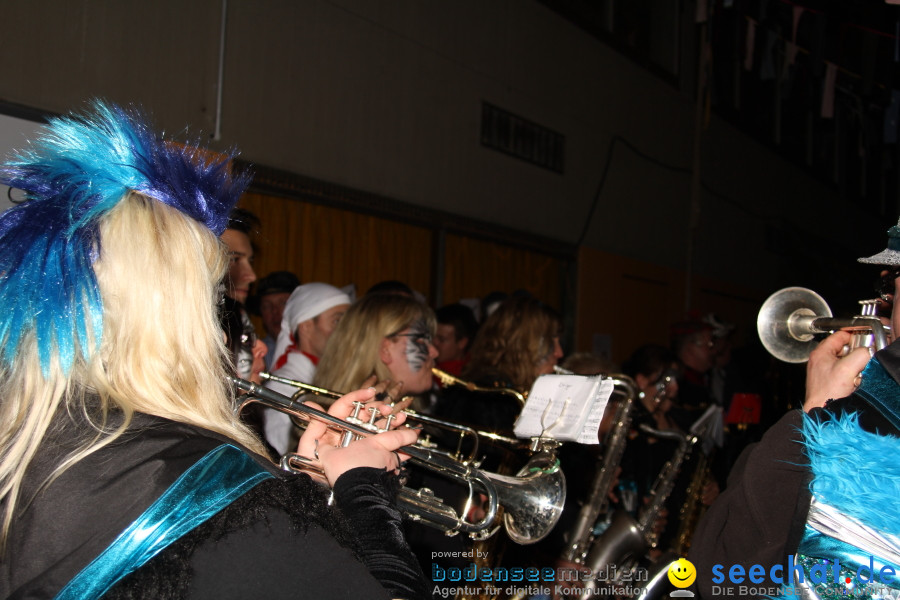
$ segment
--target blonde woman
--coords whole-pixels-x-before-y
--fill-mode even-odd
[[[265,458],[261,442],[233,415],[233,393],[225,377],[232,372],[216,310],[228,259],[218,237],[247,180],[229,176],[226,162],[159,140],[136,113],[97,102],[88,114],[54,119],[33,146],[3,167],[0,180],[27,193],[30,199],[0,216],[0,431],[0,504],[2,508],[0,597],[94,598],[99,597],[296,597],[299,589],[315,598],[425,596],[422,574],[414,571],[390,498],[399,461],[393,450],[415,441],[414,431],[391,431],[337,449],[323,427],[311,427],[299,450],[320,460],[337,499],[337,510],[326,506],[327,491],[306,476],[283,474]],[[362,389],[337,402],[331,411],[346,416],[351,399],[370,400],[375,391]]]
[[[375,382],[391,382],[390,395],[395,399],[402,395],[422,394],[431,388],[433,379],[431,370],[437,355],[432,339],[436,325],[433,313],[428,307],[409,297],[396,294],[374,293],[365,296],[350,307],[329,339],[317,369],[314,382],[317,386],[336,391],[352,390]]]

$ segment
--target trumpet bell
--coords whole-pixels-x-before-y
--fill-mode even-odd
[[[776,358],[785,362],[794,363],[806,362],[817,343],[809,324],[818,317],[832,317],[831,310],[823,298],[811,290],[800,287],[789,287],[775,292],[764,302],[758,314],[757,327],[760,340],[768,352]]]
[[[536,543],[548,535],[561,516],[566,496],[566,484],[564,475],[555,456],[549,453],[537,453],[514,477],[488,473],[488,477],[497,489],[504,511],[502,517],[505,530],[510,539],[521,545]]]

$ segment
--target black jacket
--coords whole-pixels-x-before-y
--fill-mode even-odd
[[[259,484],[206,521],[175,541],[141,568],[120,581],[104,596],[110,598],[300,598],[422,598],[430,595],[402,534],[399,514],[391,503],[396,478],[380,469],[354,469],[340,478],[334,489],[340,511],[326,506],[326,491],[306,476],[282,473],[264,459],[247,452],[275,476]],[[235,442],[213,432],[140,414],[124,437],[80,461],[43,489],[37,487],[70,447],[70,434],[46,442],[26,478],[21,508],[11,529],[6,554],[0,564],[0,598],[51,598],[166,490],[184,471],[218,445]]]
[[[737,460],[729,475],[727,487],[702,518],[694,534],[688,558],[697,569],[696,590],[701,598],[715,598],[711,576],[713,564],[724,565],[726,574],[732,564],[742,564],[746,571],[751,565],[760,564],[767,570],[775,564],[785,565],[796,551],[802,537],[811,501],[810,485],[812,477],[804,450],[801,432],[803,412],[796,410],[788,413],[769,429],[760,441],[747,447]],[[898,436],[900,432],[888,416],[884,406],[877,408],[857,393],[846,398],[829,401],[824,408],[811,411],[810,417],[821,419],[833,418],[843,413],[854,412],[859,416],[859,424],[866,432]],[[896,408],[900,403],[900,343],[894,343],[875,355],[896,386],[882,399]],[[739,595],[740,587],[734,585],[735,598],[758,598],[759,594]],[[761,586],[748,585],[747,590],[758,590]]]

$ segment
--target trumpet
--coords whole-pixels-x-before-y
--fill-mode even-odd
[[[527,395],[519,392],[511,388],[495,387],[480,387],[471,382],[463,380],[437,368],[432,368],[432,372],[444,386],[460,385],[471,391],[478,392],[499,393],[508,395],[513,397],[519,402],[520,408],[525,406]]]
[[[399,507],[410,519],[438,529],[451,536],[462,532],[474,537],[484,536],[496,520],[499,507],[504,506],[503,524],[510,537],[522,544],[534,543],[546,536],[560,518],[565,497],[564,478],[550,449],[536,454],[514,478],[482,471],[469,464],[428,448],[414,445],[402,449],[412,462],[438,474],[461,482],[468,487],[469,494],[463,509],[458,513],[427,489],[418,490],[402,489],[398,496]],[[248,405],[258,403],[305,421],[316,419],[343,433],[342,444],[346,445],[358,437],[372,435],[388,429],[394,415],[388,415],[386,428],[379,428],[375,423],[381,416],[376,408],[370,409],[371,415],[367,423],[358,417],[364,404],[356,403],[353,414],[344,420],[242,379],[229,378],[236,388],[245,392],[239,399],[236,409],[239,413]],[[318,463],[300,455],[289,453],[281,458],[281,468],[294,472],[305,472],[321,477],[322,469]],[[484,517],[474,523],[466,519],[478,493],[485,495]],[[331,396],[338,393],[320,389]]]
[[[527,448],[520,440],[492,432],[476,430],[469,426],[432,417],[407,408],[401,412],[406,415],[408,423],[416,423],[434,427],[455,433],[457,437],[456,448],[452,451],[439,450],[437,445],[428,438],[420,439],[416,445],[438,452],[444,453],[456,460],[469,464],[477,465],[479,458],[480,441],[482,438],[494,442],[503,443],[514,448]],[[289,398],[298,403],[303,395],[311,395],[336,399],[342,397],[340,393],[301,382],[296,380],[280,377],[263,371],[259,376],[265,380],[281,383],[298,389]],[[463,452],[464,446],[468,440],[468,452]]]
[[[843,330],[853,333],[849,349],[864,347],[880,350],[887,345],[890,328],[883,325],[875,313],[878,300],[860,300],[861,314],[850,318],[834,318],[827,302],[811,290],[800,287],[788,287],[774,293],[764,302],[758,314],[757,327],[760,339],[766,350],[776,358],[785,362],[794,363],[806,362],[817,343],[814,335]]]

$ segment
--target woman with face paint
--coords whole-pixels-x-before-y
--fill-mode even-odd
[[[401,395],[413,395],[425,393],[432,387],[432,369],[437,352],[431,341],[436,326],[433,312],[426,306],[411,298],[394,294],[367,294],[348,310],[329,339],[317,370],[314,382],[316,386],[336,391],[353,390],[372,383],[372,378],[379,383],[391,381],[388,393],[396,400]]]

